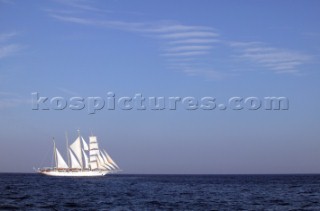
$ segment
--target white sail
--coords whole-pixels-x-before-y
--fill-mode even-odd
[[[89,149],[88,145],[84,139],[82,138],[84,137],[81,137],[83,148],[85,151],[88,151]]]
[[[121,169],[119,167],[108,154],[104,149],[103,151],[104,153],[109,163],[110,163],[118,169]]]
[[[103,169],[111,171],[114,170],[112,168],[106,165],[103,165]]]
[[[83,149],[82,150],[82,151],[84,159],[84,168],[87,168],[85,169],[89,168],[89,161],[88,157]]]
[[[57,148],[56,149],[56,160],[57,158],[56,163],[56,167],[59,168],[68,168],[68,166],[61,155]]]
[[[97,158],[97,154],[98,156],[99,150],[97,140],[95,136],[90,136],[89,139],[89,162],[91,169],[97,169],[98,167]]]
[[[38,170],[39,173],[51,176],[101,176],[105,175],[109,173],[114,173],[119,168],[109,155],[104,151],[99,149],[99,145],[96,136],[90,136],[88,144],[82,136],[81,136],[79,131],[79,135],[77,139],[70,145],[68,147],[68,141],[67,139],[67,145],[68,162],[67,164],[56,147],[54,140],[54,148],[55,166],[51,168],[42,168]]]
[[[98,165],[99,170],[100,169],[104,169],[105,168],[103,164],[103,161],[100,155],[100,154],[97,155],[97,159],[98,163],[97,161]]]
[[[71,149],[74,153],[81,167],[80,167],[81,169],[83,165],[82,158],[82,153],[81,144],[80,137],[78,137],[70,146]]]
[[[99,169],[98,168],[98,166],[97,161],[93,161],[95,162],[90,162],[90,165],[89,163],[91,170]]]
[[[98,159],[98,167],[99,169],[112,170],[109,166],[105,165],[103,159],[100,154],[100,152],[97,157]]]
[[[105,165],[111,168],[110,170],[116,170],[116,167],[114,166],[110,163],[108,161],[106,157],[102,151],[100,151],[101,156],[103,159]]]
[[[103,161],[105,167],[109,170],[115,170],[115,168],[111,165],[109,164],[111,163],[106,162],[105,158],[102,156],[104,156],[102,152],[103,151],[100,151],[100,155]]]
[[[71,160],[71,168],[74,168],[81,169],[81,165],[80,164],[76,158],[71,150],[69,148],[69,152]]]
[[[92,142],[94,143],[90,143],[90,149],[99,149],[98,144],[97,142]]]

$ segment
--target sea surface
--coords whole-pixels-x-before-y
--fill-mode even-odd
[[[103,177],[89,178],[50,177],[36,174],[0,174],[0,210],[125,210],[256,210],[320,210],[320,175],[107,175]]]

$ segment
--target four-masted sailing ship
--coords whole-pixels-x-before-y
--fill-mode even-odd
[[[53,139],[54,147],[53,152],[54,156],[55,166],[51,167],[42,168],[38,169],[38,172],[45,175],[54,176],[103,176],[109,173],[113,173],[119,171],[120,169],[119,167],[105,150],[100,149],[98,143],[96,136],[89,136],[89,145],[85,140],[80,134],[80,131],[78,131],[79,134],[76,140],[69,146],[67,138],[67,154],[68,160],[67,164],[61,154],[57,148],[54,140]]]

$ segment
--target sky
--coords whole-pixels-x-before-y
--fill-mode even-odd
[[[120,0],[93,1],[85,0],[50,0],[46,1],[34,0],[28,1],[0,0],[0,172],[32,172],[34,167],[49,166],[52,161],[52,136],[61,152],[66,159],[65,134],[73,141],[77,136],[77,129],[87,139],[90,134],[97,135],[100,147],[105,148],[125,173],[150,174],[264,174],[287,173],[320,173],[320,75],[319,71],[320,43],[320,2],[315,0],[305,1],[258,1],[248,0],[244,1],[178,0],[174,1]],[[286,110],[246,109],[238,110],[217,108],[209,110],[200,109],[190,110],[178,103],[176,110],[153,110],[148,108],[144,110],[101,109],[90,115],[86,108],[81,110],[63,109],[35,110],[32,95],[36,91],[40,97],[62,97],[67,100],[73,97],[100,97],[107,100],[108,92],[115,93],[115,99],[140,93],[145,97],[209,97],[215,98],[217,105],[228,102],[231,97],[255,97],[259,99],[272,96],[288,98],[290,107]]]

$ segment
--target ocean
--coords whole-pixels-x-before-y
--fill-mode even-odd
[[[0,177],[0,210],[125,210],[256,210],[320,210],[320,175],[123,175],[107,175],[103,177],[89,178],[50,177],[36,174],[9,174],[2,173]]]

